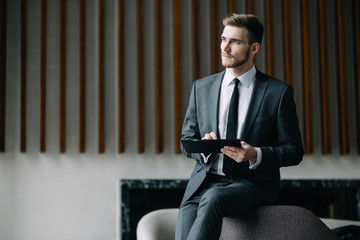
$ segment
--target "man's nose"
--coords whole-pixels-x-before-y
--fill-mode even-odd
[[[227,52],[231,51],[230,50],[230,45],[228,41],[222,44],[225,44],[223,46],[223,50]]]

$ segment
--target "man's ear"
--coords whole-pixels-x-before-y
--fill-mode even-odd
[[[255,42],[255,44],[254,42],[250,48],[251,48],[251,54],[255,54],[254,55],[259,51],[260,45],[259,43]]]

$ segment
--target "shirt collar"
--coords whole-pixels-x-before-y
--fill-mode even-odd
[[[237,78],[239,79],[242,84],[248,88],[254,80],[255,78],[256,73],[256,69],[254,65],[253,65],[251,69]],[[223,80],[226,86],[230,85],[235,77],[231,71],[227,68],[225,74],[224,78]]]

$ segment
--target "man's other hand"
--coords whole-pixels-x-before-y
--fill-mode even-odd
[[[229,157],[233,159],[237,162],[240,163],[240,162],[249,161],[249,160],[255,163],[257,159],[257,152],[256,148],[243,141],[241,142],[242,148],[235,147],[231,146],[223,146],[225,147],[221,149],[221,152],[225,154]]]
[[[215,133],[213,132],[209,132],[211,133],[206,133],[204,136],[201,140],[213,140],[218,139]]]

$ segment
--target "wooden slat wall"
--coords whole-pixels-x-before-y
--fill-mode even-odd
[[[234,0],[229,0],[228,3],[228,10],[229,8],[228,12],[231,13],[236,13],[236,1]]]
[[[86,149],[86,0],[80,0],[79,3],[79,153],[85,153]]]
[[[250,14],[255,14],[253,15],[257,14],[255,12],[255,0],[247,0],[247,13]],[[257,57],[255,55],[254,60],[254,61],[255,66],[257,62],[256,61]]]
[[[132,140],[138,154],[148,151],[148,144],[153,144],[156,154],[166,152],[164,141],[168,135],[173,137],[171,142],[175,144],[175,152],[180,153],[179,142],[184,114],[183,98],[187,100],[192,81],[203,77],[205,73],[214,73],[220,71],[220,27],[223,16],[219,16],[220,10],[227,8],[229,13],[236,12],[238,1],[207,0],[208,8],[202,8],[203,0],[184,2],[180,0],[163,1],[155,0],[151,9],[144,9],[144,0],[130,1],[118,0],[115,18],[105,12],[105,4],[117,4],[101,0],[95,1],[99,4],[95,10],[97,22],[91,27],[86,21],[87,9],[85,0],[79,0],[79,52],[79,96],[74,97],[79,99],[79,153],[87,153],[87,141],[98,142],[98,153],[106,152],[106,144],[115,140],[105,135],[105,130],[114,127],[104,123],[115,122],[118,127],[117,137],[118,141],[117,153],[126,153],[125,143]],[[320,0],[315,3],[309,0],[299,0],[301,8],[296,9],[292,0],[269,0],[262,2],[251,0],[246,0],[246,12],[260,15],[264,19],[265,30],[263,54],[259,54],[256,59],[265,65],[259,65],[261,69],[271,75],[284,73],[286,82],[294,87],[303,134],[307,155],[319,151],[323,154],[339,153],[348,155],[355,149],[360,155],[360,33],[359,0],[348,1],[342,0],[328,1]],[[65,78],[71,69],[67,69],[66,60],[75,56],[66,49],[74,43],[67,36],[67,15],[70,10],[66,8],[67,1],[60,1],[59,26],[47,26],[47,0],[40,0],[40,52],[39,100],[38,105],[39,123],[30,123],[38,127],[40,153],[46,151],[46,128],[55,125],[58,121],[47,122],[47,99],[48,89],[59,85],[59,152],[63,153],[67,152],[67,131],[66,119],[70,118],[67,114],[66,104],[74,98],[66,90],[71,83]],[[20,15],[20,73],[19,90],[21,99],[19,103],[20,143],[20,152],[27,151],[27,122],[34,118],[27,119],[27,84],[29,72],[26,61],[34,56],[28,56],[27,25],[27,0],[21,0]],[[4,152],[6,140],[5,128],[6,104],[10,96],[6,92],[6,27],[6,1],[2,1],[1,27],[0,86],[0,152]],[[59,82],[47,81],[47,27],[59,27]],[[105,66],[105,49],[112,46],[106,46],[105,37],[113,37],[111,26],[112,20],[117,21],[115,33],[118,51],[114,58],[114,66]],[[136,101],[128,111],[136,111],[136,120],[125,111],[126,93],[135,85]],[[110,108],[104,100],[107,93],[109,98],[113,97],[117,115],[105,115],[105,106]],[[95,42],[98,53],[93,55],[87,53],[87,44],[93,44],[90,37],[95,33],[98,38]],[[92,63],[97,63],[98,75],[95,79],[96,83],[87,84],[86,74],[93,74]],[[96,121],[98,129],[97,139],[87,132],[87,122]],[[154,109],[154,126],[145,122],[145,110]],[[137,131],[137,135],[125,134],[126,129],[130,129],[125,120],[129,120]],[[105,80],[105,75],[108,70],[111,75],[112,68],[117,68],[119,74],[113,79],[109,78]],[[147,143],[144,131],[154,131],[154,141]],[[284,52],[280,55],[274,44],[279,41],[284,41]],[[182,74],[187,63],[194,79],[185,79],[187,75]],[[283,27],[283,36],[274,35],[274,27]],[[153,88],[145,89],[145,77],[149,79],[149,84],[154,84],[153,93],[149,92]],[[149,45],[148,31],[153,31],[154,45]],[[275,17],[279,3],[282,8],[282,19]],[[107,89],[116,84],[106,84],[107,81],[117,81],[118,90]],[[126,46],[135,47],[137,55],[125,51]],[[96,113],[95,119],[86,119],[87,111]],[[354,42],[347,42],[348,31],[352,31]],[[136,41],[128,43],[129,32],[133,33]],[[99,105],[87,104],[87,100],[95,98]],[[154,101],[145,101],[144,95],[145,91]],[[284,69],[275,64],[275,60],[284,62]],[[311,25],[310,19],[318,19],[318,26]],[[315,81],[320,82],[320,90],[312,86]],[[348,77],[353,74],[356,79],[354,85]],[[182,39],[189,39],[191,46],[184,44]],[[353,56],[347,56],[350,49],[355,49]],[[347,89],[351,82],[357,89]],[[150,28],[143,28],[145,24],[155,24]],[[319,115],[313,112],[318,108],[322,111]],[[109,116],[114,116],[114,121],[105,119]],[[350,139],[357,139],[357,143],[353,145]],[[310,17],[310,9],[317,15]],[[153,61],[149,61],[144,56],[153,57]],[[311,39],[318,39],[318,43],[312,43]],[[339,76],[333,77],[330,72],[334,72]],[[337,100],[337,107],[330,107]],[[132,9],[136,16],[127,12]],[[328,38],[335,33],[336,39]],[[130,29],[135,23],[136,31]],[[354,69],[354,73],[348,73],[349,69]],[[145,73],[145,65],[150,71]],[[350,100],[355,100],[355,104],[351,104]],[[94,110],[94,106],[98,106],[98,111]],[[355,118],[350,112],[356,112]],[[174,11],[168,16],[167,11]],[[319,71],[311,68],[320,67]],[[137,76],[136,81],[130,76]],[[149,15],[154,17],[150,22]],[[294,26],[302,26],[296,30]],[[172,59],[165,57],[167,53]],[[169,75],[165,79],[164,72]],[[321,129],[314,128],[321,125]],[[340,145],[339,149],[333,145]],[[320,136],[318,140],[313,137]],[[200,69],[205,69],[202,74]]]
[[[322,117],[321,121],[322,131],[322,150],[323,154],[330,154],[332,151],[331,123],[330,108],[331,105],[330,100],[330,94],[329,73],[328,50],[328,46],[327,15],[327,9],[326,0],[319,0],[319,19],[320,41],[320,46],[321,80],[321,99]]]
[[[1,10],[0,15],[1,13],[0,20],[0,152],[5,152],[5,142],[6,116],[6,45],[7,29],[6,24],[7,26],[7,14],[6,10],[7,6],[6,1],[1,1],[0,6]]]
[[[283,19],[284,27],[283,25],[284,31],[284,53],[285,73],[285,82],[292,86],[293,86],[293,71],[292,50],[292,41],[291,12],[291,0],[284,0],[283,3]]]
[[[137,117],[138,125],[138,153],[144,153],[145,149],[145,101],[144,96],[145,90],[144,79],[145,75],[144,70],[144,15],[144,0],[138,0],[137,3],[137,68],[137,107],[138,113]]]
[[[302,0],[302,34],[303,40],[302,38],[303,44],[303,59],[304,91],[305,116],[305,153],[310,154],[314,152],[314,143],[313,122],[313,104],[312,91],[313,93],[312,84],[311,66],[312,66],[311,59],[312,61],[311,54],[310,27],[309,0]]]
[[[359,32],[360,26],[360,0],[354,0],[354,6],[353,4],[354,14],[354,30],[355,38],[356,52],[356,56],[355,75],[357,79],[356,84],[357,82],[357,92],[356,90],[357,96],[356,102],[357,108],[357,112],[356,116],[357,116],[356,120],[357,124],[356,129],[357,127],[357,153],[360,154],[360,30]]]
[[[164,125],[163,116],[164,113],[163,108],[163,100],[164,102],[163,93],[163,75],[162,71],[163,67],[163,47],[162,34],[163,30],[162,25],[162,13],[163,15],[162,6],[162,0],[156,0],[155,5],[155,25],[156,25],[155,29],[156,35],[155,33],[156,40],[155,44],[156,54],[156,64],[155,68],[156,68],[155,72],[156,78],[156,133],[156,153],[162,153],[164,149],[164,138],[163,123]]]
[[[338,55],[339,63],[338,61],[339,69],[339,85],[338,83],[339,89],[340,125],[340,136],[341,140],[340,145],[340,152],[343,154],[347,154],[350,152],[349,129],[349,114],[348,107],[347,80],[346,63],[347,65],[346,58],[346,42],[345,40],[346,36],[344,31],[345,27],[344,20],[344,1],[337,0],[337,21]]]
[[[45,152],[46,150],[46,68],[47,66],[46,61],[47,43],[46,38],[47,26],[46,21],[47,23],[46,15],[47,5],[47,1],[45,0],[41,0],[41,35],[40,40],[41,44],[40,63],[40,152]]]
[[[105,153],[105,0],[99,0],[99,9],[98,7],[99,15],[99,35],[98,56],[99,60],[98,65],[99,70],[98,89],[98,110],[99,108],[98,117],[98,122],[99,146],[98,153]]]
[[[196,80],[200,78],[200,34],[199,15],[199,11],[200,7],[199,4],[199,0],[193,0],[192,3],[192,18],[193,26],[192,31],[193,37],[192,35],[193,42],[193,46],[192,44],[193,50],[193,80]]]
[[[124,0],[118,0],[118,153],[125,153],[125,43],[124,39],[125,37],[124,30],[125,32],[124,25],[125,27],[124,20],[124,11],[125,13],[124,4]]]
[[[182,40],[181,42],[182,37],[181,14],[181,0],[174,0],[174,60],[175,64],[174,68],[175,74],[175,144],[176,154],[181,152],[179,141],[180,142],[181,137],[182,123],[183,119],[182,110],[182,77],[181,73],[182,69],[181,70],[182,62],[182,50],[181,46]]]
[[[274,10],[273,9],[273,0],[267,0],[266,3],[266,31],[265,29],[266,37],[267,60],[267,72],[270,76],[274,76],[275,72],[275,68],[274,47],[274,35],[273,26],[274,28],[273,14]]]
[[[255,3],[254,1],[256,0],[247,0],[247,13],[251,14],[255,14]]]
[[[212,73],[216,73],[220,71],[219,66],[219,57],[220,59],[219,52],[219,38],[220,38],[218,26],[220,20],[218,14],[219,5],[218,0],[211,0],[211,54],[211,67]]]
[[[60,1],[60,102],[60,128],[59,132],[60,138],[60,153],[66,153],[66,15],[67,17],[66,10],[66,0]]]
[[[27,0],[22,0],[21,3],[21,70],[20,68],[21,74],[21,105],[20,109],[21,113],[20,134],[20,152],[26,152],[27,126],[27,76],[26,72],[27,68],[27,26]]]

